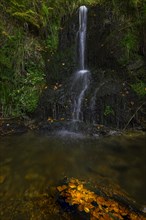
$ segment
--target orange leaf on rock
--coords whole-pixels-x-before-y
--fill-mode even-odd
[[[62,186],[58,186],[57,189],[60,193],[62,190]]]
[[[83,190],[83,184],[81,184],[77,186],[77,190],[79,190],[79,192],[82,188]]]
[[[91,220],[112,220],[116,219],[121,220],[125,219],[134,220],[146,220],[143,216],[140,215],[140,216],[136,213],[130,210],[113,199],[106,197],[100,195],[100,196],[89,190],[84,187],[83,182],[82,182],[77,179],[75,179],[71,178],[69,182],[65,185],[57,187],[57,189],[64,198],[66,202],[70,205],[76,205],[78,210],[80,211],[84,211],[85,213],[89,213],[90,219]]]
[[[69,187],[72,188],[76,188],[76,185],[75,184],[71,182],[70,184],[69,182]]]
[[[88,207],[84,207],[84,211],[87,213],[91,212],[90,211]]]

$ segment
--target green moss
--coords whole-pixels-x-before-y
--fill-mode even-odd
[[[107,105],[106,107],[105,105],[104,116],[114,115],[115,114],[113,108],[111,106]]]
[[[146,83],[145,83],[142,81],[139,82],[131,85],[132,89],[142,98],[144,98],[146,95]]]
[[[3,40],[3,35],[6,35],[5,41],[1,48],[0,55],[0,79],[2,83],[2,87],[0,89],[0,97],[2,117],[10,117],[14,116],[18,117],[28,112],[32,112],[36,107],[42,90],[42,86],[44,83],[44,75],[43,71],[44,67],[44,63],[42,59],[42,55],[40,53],[40,45],[38,41],[34,37],[30,35],[28,36],[21,27],[14,26],[13,29],[8,32],[4,31],[1,34]]]
[[[8,0],[10,1],[1,0],[0,5],[0,42],[1,46],[0,55],[0,80],[3,86],[0,88],[1,106],[2,106],[1,111],[3,117],[10,116],[19,116],[28,112],[32,112],[36,107],[45,82],[45,74],[50,74],[52,79],[56,81],[61,79],[60,70],[63,65],[65,71],[69,72],[71,67],[69,65],[67,58],[71,56],[70,52],[64,51],[65,55],[58,52],[59,36],[59,30],[60,32],[62,18],[65,16],[69,18],[73,15],[79,6],[84,4],[88,6],[98,5],[99,4],[108,9],[108,8],[112,11],[114,16],[120,17],[125,19],[127,23],[127,26],[124,31],[125,34],[122,39],[121,44],[125,50],[125,54],[120,54],[125,63],[135,56],[135,52],[139,44],[140,34],[139,30],[145,22],[146,14],[146,3],[142,0],[132,0],[128,1],[112,0],[70,0],[66,1],[62,0],[48,0],[50,1],[42,0],[43,1],[35,0]],[[137,93],[143,96],[142,84],[137,83],[131,86]],[[54,60],[51,70],[51,72],[45,72],[45,62],[50,59]],[[105,115],[114,114],[108,106],[105,110]]]
[[[129,59],[133,58],[135,56],[135,52],[136,52],[138,47],[138,43],[139,43],[137,35],[135,31],[129,29],[121,41],[121,44],[124,49],[125,49],[125,54],[124,52],[122,57],[121,55],[121,61],[122,59],[125,63],[129,62]]]

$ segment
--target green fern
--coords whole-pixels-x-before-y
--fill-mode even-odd
[[[16,12],[11,15],[15,17],[16,17],[24,21],[26,21],[32,24],[38,28],[40,28],[40,26],[37,21],[37,15],[34,11],[30,10],[29,10],[25,12]]]

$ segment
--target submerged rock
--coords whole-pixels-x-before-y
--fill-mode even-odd
[[[121,220],[127,219],[132,220],[144,220],[146,219],[141,211],[136,208],[133,204],[129,202],[125,196],[125,201],[123,198],[120,194],[116,197],[115,198],[114,191],[112,196],[107,194],[106,189],[103,193],[99,188],[98,194],[93,191],[89,189],[89,187],[85,181],[81,181],[77,179],[72,178],[68,180],[62,186],[58,186],[57,189],[59,193],[59,198],[58,200],[62,206],[65,206],[74,207],[75,211],[81,213],[85,214],[85,219],[81,214],[81,218],[84,219],[97,220],[95,219],[110,220],[116,219]],[[97,193],[97,188],[96,191]]]

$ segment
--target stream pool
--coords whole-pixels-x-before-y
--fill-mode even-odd
[[[98,182],[98,177],[105,179],[107,183],[117,184],[131,196],[137,202],[142,205],[146,205],[146,190],[145,186],[146,180],[146,150],[145,145],[146,135],[141,132],[137,133],[132,133],[118,136],[99,138],[87,138],[80,135],[65,135],[57,134],[53,136],[41,135],[32,133],[28,133],[21,135],[17,135],[1,137],[0,142],[0,159],[1,163],[0,170],[0,174],[1,218],[2,220],[21,219],[19,220],[59,219],[68,219],[60,216],[59,211],[48,212],[49,217],[45,218],[45,215],[40,214],[40,209],[43,213],[43,205],[39,206],[36,200],[46,193],[48,187],[56,186],[65,177],[72,177],[85,180],[96,181]],[[51,192],[49,196],[52,196]]]

